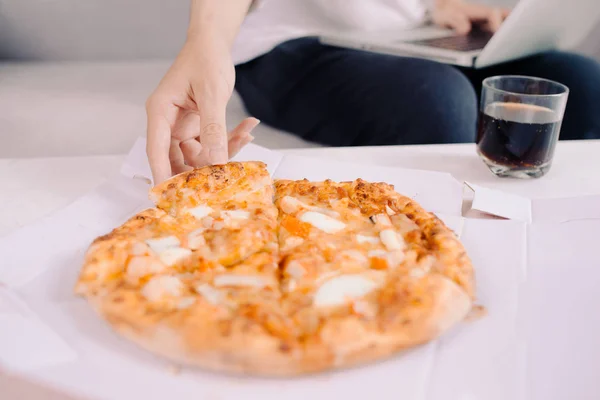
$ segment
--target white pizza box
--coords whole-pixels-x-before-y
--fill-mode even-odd
[[[440,216],[460,236],[473,261],[477,274],[479,303],[487,307],[487,317],[462,324],[438,340],[403,353],[391,359],[360,368],[293,379],[265,379],[232,377],[184,367],[177,372],[171,363],[141,350],[112,332],[72,290],[85,251],[91,240],[123,222],[132,214],[150,205],[147,199],[149,173],[144,154],[144,142],[137,142],[118,176],[57,213],[0,240],[0,333],[0,368],[74,395],[98,399],[130,399],[134,398],[225,399],[254,398],[272,399],[331,398],[363,399],[375,395],[382,399],[507,399],[600,398],[600,385],[597,374],[600,357],[600,314],[595,310],[600,300],[600,261],[592,245],[600,235],[600,225],[591,205],[573,221],[527,218],[501,220],[462,218],[462,185],[447,174],[329,162],[325,160],[285,156],[252,145],[236,158],[265,160],[274,177],[347,180],[359,178],[393,183],[399,192],[409,195]],[[506,193],[494,192],[474,205],[487,212],[499,210],[496,203],[505,201]],[[567,204],[546,205],[563,209],[579,199],[566,199]]]

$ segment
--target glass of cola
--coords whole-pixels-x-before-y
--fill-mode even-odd
[[[495,76],[483,80],[476,141],[478,154],[491,171],[498,176],[505,176],[519,178],[537,178],[546,174],[551,166],[555,148],[558,140],[569,92],[568,87],[560,83],[544,79],[525,76]]]

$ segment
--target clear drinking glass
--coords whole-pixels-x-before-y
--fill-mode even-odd
[[[498,176],[507,176],[519,178],[537,178],[543,176],[550,169],[563,118],[569,91],[567,86],[550,80],[524,76],[495,76],[483,80],[477,136],[477,152],[492,172]]]

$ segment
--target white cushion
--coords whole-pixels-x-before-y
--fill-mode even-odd
[[[94,63],[0,63],[0,157],[24,157],[69,156],[100,154],[118,154],[127,152],[137,137],[145,135],[146,121],[144,102],[169,67],[170,61],[152,62],[130,62]],[[314,146],[289,134],[281,132],[261,124],[253,134],[256,138],[255,143],[271,148],[293,148]],[[228,107],[228,127],[233,127],[247,116],[236,93]]]

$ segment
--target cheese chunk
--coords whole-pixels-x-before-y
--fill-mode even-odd
[[[335,218],[339,218],[339,213],[333,210],[312,206],[294,197],[290,196],[284,196],[280,202],[280,206],[283,211],[288,214],[294,214],[300,211],[304,210],[318,212],[329,216]]]
[[[205,239],[203,235],[205,231],[205,228],[200,228],[193,231],[188,234],[188,242],[187,246],[191,249],[197,250],[198,249],[206,245],[206,243]]]
[[[337,253],[334,260],[339,261],[354,262],[360,264],[366,264],[368,261],[364,254],[357,250],[344,250]]]
[[[359,244],[369,243],[370,244],[378,244],[380,243],[380,239],[378,237],[374,236],[369,236],[358,234],[357,233],[356,238],[356,239]]]
[[[156,274],[162,272],[166,269],[164,265],[153,257],[149,256],[138,256],[132,258],[127,265],[126,276],[130,281],[137,283],[139,279],[144,277],[150,275]]]
[[[184,259],[190,256],[193,252],[189,249],[180,247],[172,247],[168,248],[159,254],[159,258],[161,262],[168,266],[171,266]]]
[[[313,207],[292,196],[284,196],[280,202],[280,206],[283,211],[288,214],[293,214],[301,210],[311,210]]]
[[[338,232],[344,229],[346,225],[342,222],[338,220],[321,213],[316,212],[312,211],[307,211],[302,214],[299,219],[303,222],[308,223],[320,230],[324,232],[333,234]]]
[[[186,297],[184,298],[183,298],[178,302],[177,307],[179,309],[186,309],[190,307],[194,304],[195,304],[196,299],[193,297]]]
[[[221,214],[222,215],[224,219],[235,219],[240,220],[249,219],[250,217],[250,212],[243,210],[225,210],[227,211],[222,211]]]
[[[281,249],[283,251],[287,251],[292,249],[300,245],[304,242],[304,239],[298,236],[291,236],[286,238],[284,245]]]
[[[391,229],[386,229],[380,232],[380,238],[383,243],[387,249],[391,251],[394,250],[403,250],[406,246],[404,240],[395,230]]]
[[[223,293],[216,289],[212,286],[208,284],[201,284],[197,286],[196,285],[195,289],[206,301],[214,305],[218,305],[222,302],[224,297]]]
[[[381,259],[386,261],[388,267],[392,268],[396,268],[399,264],[403,262],[405,258],[405,253],[401,250],[387,251],[379,249],[374,250],[370,250],[367,254],[369,258],[376,258]]]
[[[169,236],[161,238],[153,239],[148,239],[145,241],[146,243],[154,253],[158,255],[164,251],[169,248],[176,247],[180,246],[180,241],[177,237],[173,236]]]
[[[136,256],[140,256],[148,254],[149,246],[142,242],[137,242],[133,244],[131,251],[132,255]]]
[[[305,275],[306,271],[305,269],[298,261],[292,260],[286,266],[285,270],[288,275],[293,278],[298,279],[302,278]]]
[[[369,258],[375,258],[373,257],[380,258],[386,258],[388,254],[388,252],[384,250],[380,249],[376,249],[374,250],[370,250],[367,254]]]
[[[329,280],[319,287],[313,298],[313,304],[318,307],[325,307],[342,305],[353,299],[363,297],[372,291],[377,288],[377,284],[373,281],[361,275],[342,275]]]
[[[187,214],[188,213],[195,217],[195,218],[200,220],[208,216],[214,211],[210,206],[204,205],[200,205],[198,206],[187,210]]]
[[[181,296],[184,286],[179,278],[172,276],[156,276],[149,280],[143,288],[142,287],[141,293],[146,299],[152,302],[157,302],[166,298]]]

